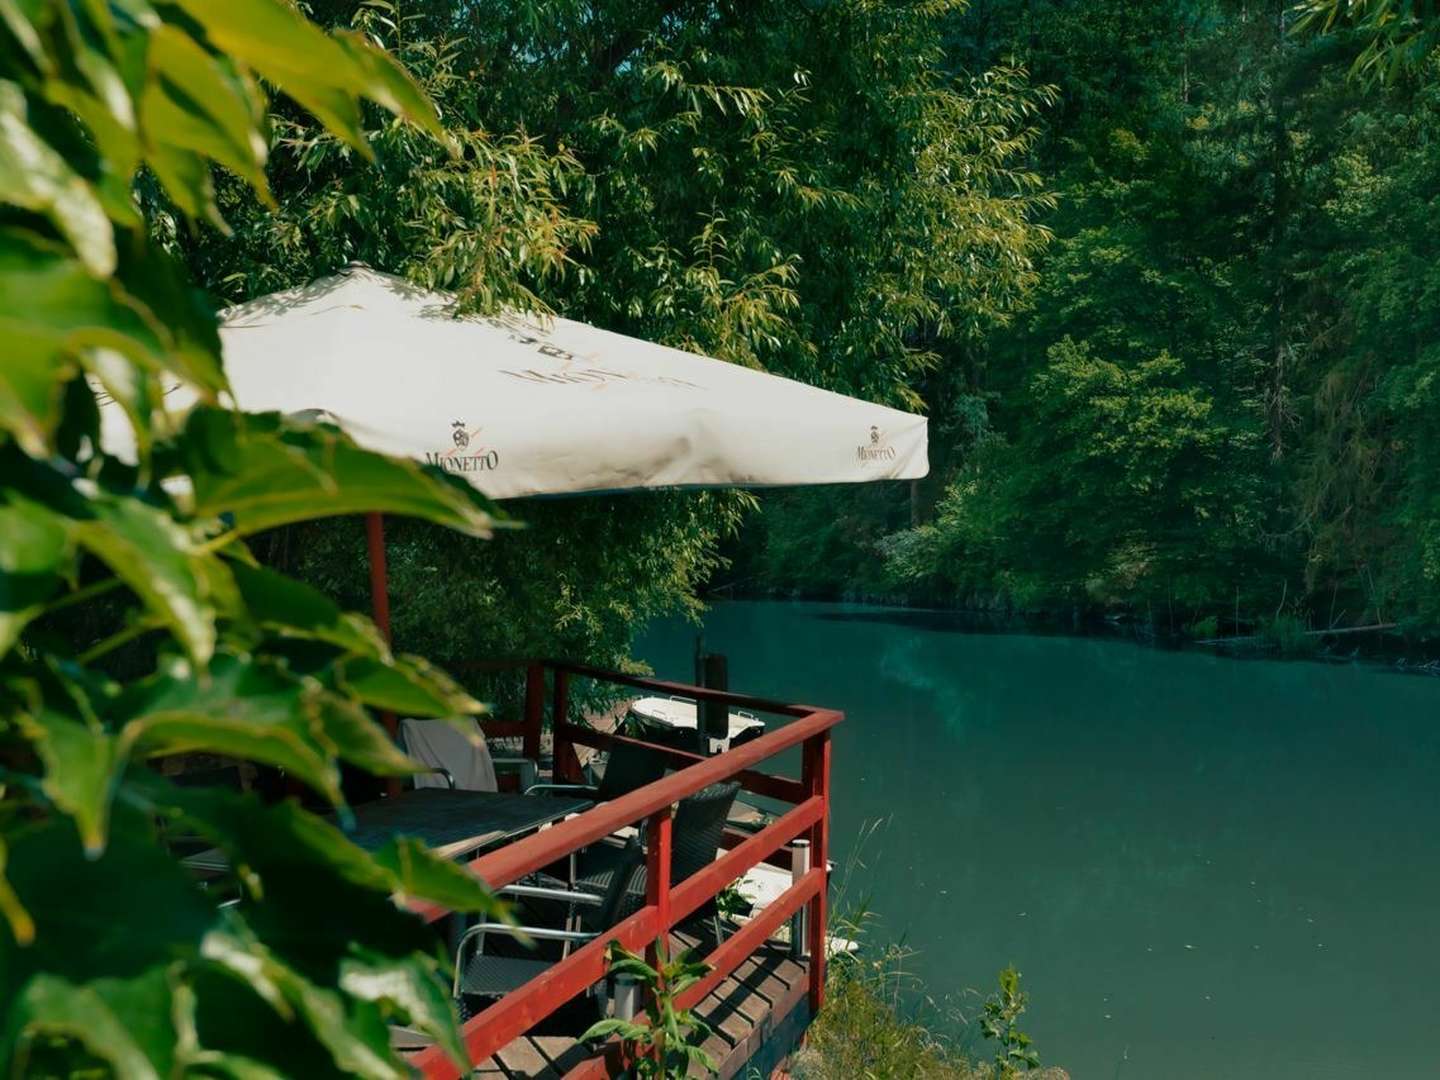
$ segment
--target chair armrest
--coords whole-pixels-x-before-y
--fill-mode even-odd
[[[538,776],[538,764],[531,759],[521,756],[492,756],[491,760],[497,774],[516,775],[518,779],[517,788],[522,791],[531,785]]]
[[[514,884],[497,890],[501,895],[525,898],[546,899],[598,906],[603,905],[603,897],[592,893],[555,887],[520,884]]]

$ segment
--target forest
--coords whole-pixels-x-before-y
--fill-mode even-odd
[[[1026,162],[1056,203],[1033,220],[1048,238],[1034,260],[1035,282],[1001,325],[954,346],[927,394],[939,439],[935,474],[914,502],[899,493],[886,502],[867,493],[784,496],[766,504],[766,532],[743,551],[739,577],[817,595],[889,595],[1010,611],[1127,612],[1164,629],[1233,633],[1282,616],[1316,628],[1398,622],[1418,636],[1432,635],[1440,612],[1435,385],[1436,85],[1432,67],[1355,77],[1368,47],[1359,35],[1306,36],[1288,3],[975,3],[956,18],[946,52],[961,68],[981,68],[1011,54],[1055,94]]]
[[[400,640],[443,661],[469,650],[561,652],[624,664],[634,630],[656,614],[694,609],[708,586],[742,594],[869,598],[1078,619],[1118,613],[1171,633],[1242,634],[1279,621],[1314,629],[1392,623],[1423,639],[1440,620],[1440,503],[1434,433],[1437,92],[1423,33],[1381,44],[1363,21],[1391,5],[1357,5],[1350,22],[1322,23],[1338,6],[1228,0],[1164,3],[985,0],[917,4],[481,3],[411,0],[394,5],[315,1],[318,21],[363,29],[391,47],[420,79],[465,152],[454,159],[397,121],[376,133],[379,168],[353,170],[351,150],[297,111],[285,116],[269,174],[277,213],[249,201],[239,179],[220,178],[219,201],[234,232],[174,229],[172,245],[220,300],[238,300],[305,281],[354,260],[463,292],[474,307],[548,310],[919,411],[931,417],[931,478],[913,487],[732,494],[647,495],[510,508],[528,527],[473,556],[417,525],[397,561]],[[363,607],[359,531],[321,524],[300,542],[275,538],[281,564]],[[439,580],[465,591],[464,614],[437,620],[428,597]],[[578,528],[594,539],[579,551],[557,539]]]
[[[1393,625],[1423,644],[1440,629],[1440,242],[1440,4],[1419,0],[229,0],[0,0],[0,815],[0,1062],[15,1075],[405,1076],[387,1025],[410,1022],[456,1070],[467,1064],[441,942],[398,903],[505,917],[485,882],[406,835],[365,851],[345,835],[356,774],[398,782],[417,773],[377,715],[454,720],[515,704],[500,688],[447,675],[475,657],[554,656],[632,671],[635,633],[658,616],[698,612],[713,593],[876,598],[1080,620],[1107,615],[1197,637]],[[497,503],[438,469],[364,450],[333,423],[232,409],[218,322],[224,308],[358,263],[457,293],[468,312],[552,313],[929,415],[932,474],[919,484],[772,492],[692,491]],[[198,754],[281,770],[294,798],[270,802],[210,780],[182,784],[158,765]],[[393,638],[369,619],[363,512],[389,515]],[[1013,970],[991,1018],[1007,1069],[1031,1065]],[[222,850],[238,906],[198,887],[179,854],[199,843]],[[812,908],[824,912],[823,810],[813,811],[818,848]],[[133,439],[123,456],[102,438],[102,407]],[[823,793],[829,753],[819,741],[805,768]],[[555,674],[554,716],[583,712]],[[177,384],[195,399],[182,414],[164,400]],[[668,836],[668,798],[653,810],[657,838]]]

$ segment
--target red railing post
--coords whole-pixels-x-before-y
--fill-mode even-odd
[[[671,920],[670,883],[672,859],[672,834],[674,805],[663,807],[647,820],[646,863],[646,905],[655,907],[657,914],[657,940],[647,947],[646,956],[651,966],[659,972],[661,963],[659,944],[664,941],[667,955]],[[651,988],[652,994],[661,987]],[[663,1047],[660,1051],[663,1058]]]
[[[545,676],[543,664],[535,663],[527,665],[524,713],[523,756],[537,763],[540,756],[545,696]]]
[[[716,947],[706,959],[712,971],[677,997],[678,1008],[691,1008],[710,994],[797,913],[804,909],[810,968],[806,987],[809,1007],[817,1011],[823,1002],[826,966],[828,827],[830,776],[830,729],[843,718],[837,711],[751,699],[692,687],[692,693],[794,717],[795,721],[714,758],[651,747],[652,751],[670,754],[680,767],[669,776],[469,862],[468,870],[498,889],[636,822],[645,822],[647,879],[644,906],[600,938],[578,948],[548,971],[509,994],[464,1024],[464,1042],[473,1059],[485,1059],[606,976],[608,944],[613,940],[658,962],[673,922],[687,918],[725,886],[796,839],[808,839],[815,864],[755,918]],[[740,777],[752,789],[794,804],[793,809],[717,858],[715,862],[672,889],[673,815],[680,800],[728,777]],[[506,736],[525,736],[532,730],[536,699],[543,719],[544,670],[556,672],[554,708],[558,776],[577,771],[576,745],[605,749],[624,739],[567,722],[568,674],[646,689],[670,689],[668,684],[556,662],[541,662],[538,694],[527,700],[525,723],[507,723]],[[411,1063],[427,1077],[458,1080],[461,1072],[443,1049],[436,1045],[418,1053]],[[792,747],[802,748],[803,776],[798,780],[755,773],[757,765]],[[586,1077],[610,1075],[623,1064],[614,1045],[575,1073]],[[447,914],[443,906],[411,899],[406,906],[432,923]],[[527,691],[536,690],[533,674],[527,674]]]
[[[822,885],[810,905],[806,929],[809,936],[810,965],[808,997],[812,1015],[819,1012],[824,1000],[826,959],[830,754],[830,730],[826,729],[807,740],[804,746],[802,780],[807,796],[821,798],[824,807],[822,815],[810,831],[812,866],[823,874]]]
[[[568,699],[569,677],[567,671],[556,668],[553,675],[552,722],[553,746],[552,776],[556,782],[580,783],[582,779],[571,766],[575,755],[573,744],[567,732],[568,720]]]

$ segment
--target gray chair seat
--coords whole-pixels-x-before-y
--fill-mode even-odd
[[[459,989],[462,994],[491,998],[501,997],[538,976],[554,965],[555,960],[532,957],[512,957],[477,952],[466,964],[460,978]]]

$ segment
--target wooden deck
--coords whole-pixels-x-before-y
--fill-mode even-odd
[[[714,1032],[703,1046],[715,1062],[722,1080],[747,1074],[746,1066],[753,1063],[753,1071],[766,1077],[795,1046],[808,1023],[809,1011],[806,999],[808,963],[790,959],[788,946],[771,942],[744,961],[695,1010]],[[595,1075],[598,1062],[587,1047],[571,1038],[552,1036],[523,1036],[480,1064],[472,1076],[486,1080],[559,1080],[563,1077]],[[682,934],[671,934],[672,950],[679,951],[696,945],[696,939]]]

